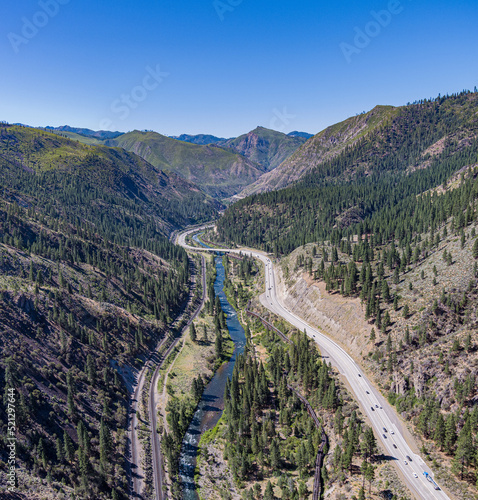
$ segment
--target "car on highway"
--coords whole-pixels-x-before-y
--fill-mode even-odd
[[[408,462],[405,460],[404,459],[404,464],[407,465],[408,465]]]
[[[412,461],[411,457],[407,455],[406,458],[409,462],[413,462]]]
[[[382,434],[385,439],[387,439],[387,436],[384,434]]]
[[[418,478],[418,475],[415,473],[413,474],[415,478]]]
[[[369,391],[366,391],[366,394],[370,394]]]
[[[374,407],[371,407],[371,410],[374,411],[375,411]]]
[[[397,449],[397,445],[395,444],[393,444],[393,446],[396,450]]]
[[[390,432],[393,436],[394,432],[392,429]]]
[[[384,426],[383,428],[384,432],[387,432],[387,430]]]
[[[361,377],[361,374],[359,372],[358,376]]]
[[[374,405],[376,406],[374,407],[379,408],[379,405],[377,404]]]

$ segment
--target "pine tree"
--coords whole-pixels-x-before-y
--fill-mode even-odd
[[[460,476],[463,481],[464,467],[468,465],[472,462],[474,453],[473,439],[472,434],[470,420],[469,415],[465,418],[465,422],[463,427],[458,438],[454,460],[456,465],[460,466]]]
[[[370,341],[373,342],[377,339],[376,338],[375,330],[376,329],[372,328],[370,336]]]
[[[363,486],[362,486],[359,492],[359,495],[358,500],[365,500],[366,496],[365,498],[365,491]]]
[[[107,468],[110,453],[111,449],[111,438],[110,431],[103,417],[101,420],[99,437],[100,457],[100,465],[101,469],[105,471]]]
[[[478,238],[476,238],[473,246],[472,253],[474,258],[477,259],[478,259]]]
[[[375,467],[371,465],[369,465],[366,472],[366,479],[369,483],[369,495],[371,495],[371,485],[375,478]]]
[[[390,292],[388,282],[384,279],[382,282],[382,297],[385,302],[389,302],[390,300]]]
[[[279,446],[277,440],[273,439],[270,450],[270,455],[271,467],[273,471],[277,471],[280,467],[281,463],[281,459]]]
[[[445,432],[445,453],[452,454],[456,440],[456,424],[455,419],[453,414],[449,414],[446,421]]]
[[[190,337],[192,342],[196,343],[197,339],[196,329],[195,328],[194,324],[193,322],[190,326]]]
[[[74,447],[73,443],[71,439],[65,429],[63,437],[63,445],[64,453],[66,460],[70,462],[73,460],[74,456]]]
[[[223,349],[223,342],[222,335],[220,331],[219,330],[216,334],[215,347],[216,358],[220,358],[222,357]]]
[[[276,500],[271,482],[270,483],[270,479],[267,484],[263,499],[266,500]]]
[[[444,447],[446,434],[445,427],[445,422],[443,417],[441,413],[438,414],[438,415],[434,433],[434,440],[440,448],[442,452]]]

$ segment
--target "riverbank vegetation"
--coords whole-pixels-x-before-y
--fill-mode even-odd
[[[362,494],[375,499],[377,494],[395,494],[397,499],[406,498],[406,493],[395,474],[383,460],[376,446],[375,437],[339,377],[321,357],[314,343],[304,334],[271,316],[254,300],[245,302],[257,313],[268,316],[268,321],[287,334],[293,343],[287,344],[275,333],[266,329],[259,320],[249,318],[245,325],[248,341],[245,354],[238,359],[232,379],[227,385],[225,398],[226,408],[221,422],[201,443],[197,478],[201,498],[290,499],[308,498],[312,490],[317,449],[322,437],[305,407],[291,389],[297,390],[309,400],[328,435],[331,448],[322,471],[322,478],[325,489],[335,488],[340,498],[360,498]],[[241,261],[229,259],[231,294],[240,285],[251,294],[258,283],[251,279],[246,287],[238,275]],[[234,479],[234,486],[226,488],[229,475]],[[215,487],[221,490],[222,497],[213,492]]]
[[[185,333],[184,339],[179,345],[169,367],[162,377],[162,408],[160,412],[167,419],[163,423],[162,449],[167,460],[172,498],[181,498],[181,486],[179,478],[179,464],[182,442],[207,384],[221,364],[231,357],[234,346],[227,329],[226,318],[214,289],[216,274],[214,259],[208,259],[207,268],[207,299],[204,307],[198,318],[191,325]]]

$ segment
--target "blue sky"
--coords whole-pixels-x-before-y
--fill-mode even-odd
[[[312,0],[281,1],[249,0],[160,0],[156,1],[102,0],[23,0],[4,4],[0,18],[0,119],[39,126],[68,124],[74,126],[115,130],[151,129],[167,135],[206,133],[229,137],[244,133],[259,125],[284,131],[300,130],[316,133],[330,125],[380,104],[400,105],[418,99],[478,87],[478,5],[475,0],[460,1],[374,0],[327,2]]]

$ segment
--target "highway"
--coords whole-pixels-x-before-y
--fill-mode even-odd
[[[271,259],[266,255],[258,251],[247,249],[213,249],[213,251],[240,253],[251,256],[262,261],[265,267],[265,292],[260,298],[262,304],[272,312],[283,318],[297,328],[303,331],[317,343],[322,354],[347,380],[356,400],[360,404],[362,411],[367,417],[375,432],[375,436],[381,443],[386,454],[401,472],[402,477],[410,491],[416,499],[431,500],[443,500],[451,498],[441,489],[436,490],[433,484],[424,477],[423,472],[431,474],[431,470],[427,467],[422,458],[413,452],[403,436],[400,420],[391,406],[371,384],[359,366],[350,355],[330,338],[307,323],[283,305],[278,297],[275,272]],[[200,249],[186,245],[185,240],[186,236],[199,230],[195,229],[180,234],[177,239],[177,243],[187,249],[198,251]]]

